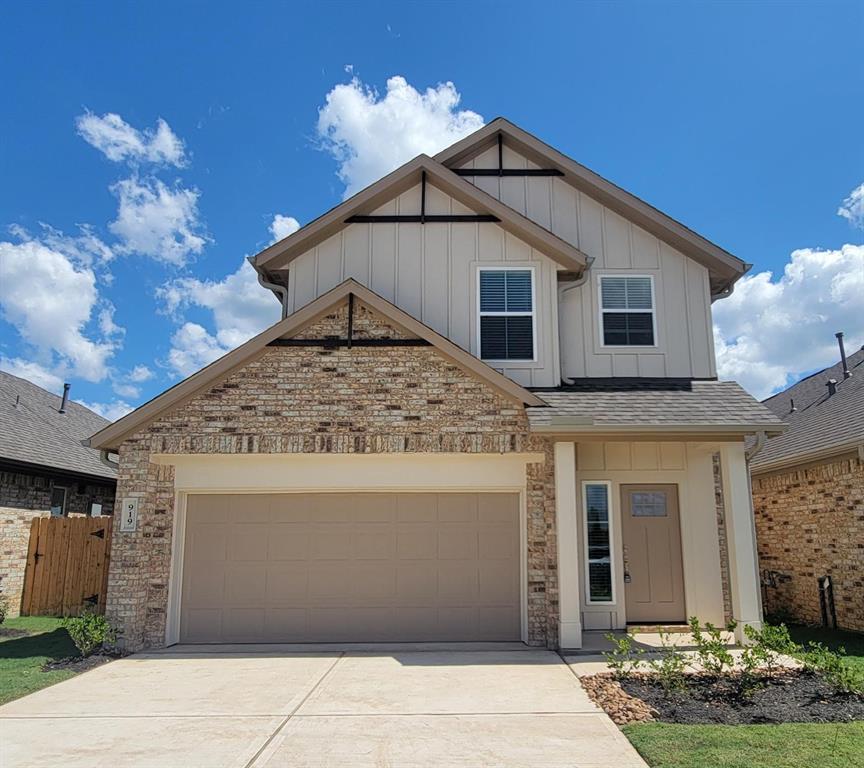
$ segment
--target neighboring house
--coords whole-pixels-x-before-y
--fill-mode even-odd
[[[789,426],[787,433],[770,439],[752,461],[751,470],[760,564],[762,569],[766,611],[807,623],[837,622],[841,628],[864,631],[864,347],[847,358],[845,377],[843,361],[806,378],[763,403]],[[825,576],[830,577],[830,590],[826,590]]]
[[[111,423],[83,406],[68,399],[68,384],[60,397],[25,380],[0,371],[0,594],[9,601],[10,617],[19,614],[32,521],[34,517],[53,515],[112,515],[116,483],[116,471],[101,462],[99,451],[84,446],[84,441],[95,431]]]
[[[710,303],[727,295],[748,265],[501,118],[434,157],[419,156],[252,259],[263,285],[281,297],[285,319],[91,438],[93,447],[120,451],[119,488],[125,525],[115,527],[107,611],[130,649],[184,642],[323,641],[521,641],[545,647],[580,647],[583,631],[624,627],[628,623],[680,623],[690,615],[722,624],[725,600],[741,623],[760,624],[761,608],[745,445],[747,435],[780,432],[783,422],[732,382],[716,382]],[[721,454],[724,515],[718,520],[713,471],[714,454]]]

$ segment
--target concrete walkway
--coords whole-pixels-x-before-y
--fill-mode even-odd
[[[424,650],[280,652],[233,647],[231,652],[181,648],[168,653],[141,654],[111,663],[0,708],[0,764],[4,768],[53,766],[98,768],[159,767],[304,768],[328,766],[386,767],[531,766],[570,768],[644,768],[644,763],[611,721],[590,702],[570,668],[555,653],[538,650]]]

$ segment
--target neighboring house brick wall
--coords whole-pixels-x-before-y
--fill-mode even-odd
[[[524,408],[468,374],[430,347],[362,347],[325,349],[320,347],[272,347],[216,385],[166,413],[121,444],[118,497],[139,497],[139,521],[137,533],[114,532],[106,614],[121,628],[126,649],[164,645],[174,501],[173,467],[151,464],[150,454],[315,453],[499,453],[545,451],[547,462],[527,467],[528,612],[529,640],[533,645],[554,645],[557,637],[557,594],[552,445],[529,435]],[[355,307],[354,338],[399,337],[403,335],[360,304]],[[297,338],[345,337],[348,312],[343,305],[309,327]]]
[[[67,488],[66,505],[67,513],[71,515],[88,514],[91,502],[102,503],[104,516],[113,514],[114,487],[86,484],[82,487],[73,480],[53,481],[50,477],[14,472],[0,472],[0,592],[9,602],[9,617],[19,616],[26,567],[31,525],[33,518],[50,515],[51,488],[56,484]]]
[[[752,482],[760,564],[763,572],[773,572],[776,586],[765,586],[765,613],[785,614],[805,623],[822,623],[817,578],[829,574],[832,578],[838,625],[846,629],[864,631],[864,466],[856,456],[757,477]]]

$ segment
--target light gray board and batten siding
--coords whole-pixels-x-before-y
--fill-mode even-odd
[[[528,265],[536,268],[537,361],[494,366],[522,386],[557,386],[563,377],[664,377],[709,378],[716,375],[711,327],[709,275],[707,269],[557,177],[465,177],[479,187],[594,258],[589,279],[581,286],[562,293],[559,306],[556,263],[494,223],[399,223],[352,223],[289,264],[289,314],[351,277],[479,357],[476,296],[477,268],[482,265]],[[657,317],[657,347],[603,349],[600,335],[598,274],[640,274],[653,276]],[[476,213],[428,183],[425,209],[430,214],[467,214]],[[374,214],[417,214],[420,210],[420,184],[375,210]],[[504,167],[539,167],[504,146]],[[497,167],[497,148],[485,152],[467,164],[477,167]]]
[[[478,357],[476,273],[479,266],[502,264],[532,267],[535,271],[535,291],[537,327],[536,361],[493,366],[522,386],[555,386],[560,382],[557,337],[556,263],[494,223],[438,223],[425,225],[410,223],[353,223],[289,264],[289,314],[351,277]],[[426,210],[428,214],[469,214],[476,213],[427,183]],[[419,183],[373,213],[416,215],[420,209]]]
[[[562,374],[568,378],[597,377],[681,377],[708,378],[716,375],[713,344],[709,274],[706,268],[575,188],[560,177],[467,177],[476,186],[575,246],[594,259],[588,282],[563,294],[560,311]],[[602,349],[599,322],[599,294],[597,276],[603,274],[640,274],[653,276],[657,314],[657,348],[640,348]],[[505,168],[536,169],[541,167],[504,144],[503,163]],[[498,168],[498,148],[490,147],[461,168]]]

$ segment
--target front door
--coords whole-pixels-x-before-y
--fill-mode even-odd
[[[636,485],[621,485],[621,501],[626,610],[627,623],[677,623],[685,621],[684,585],[677,486],[656,484]]]

